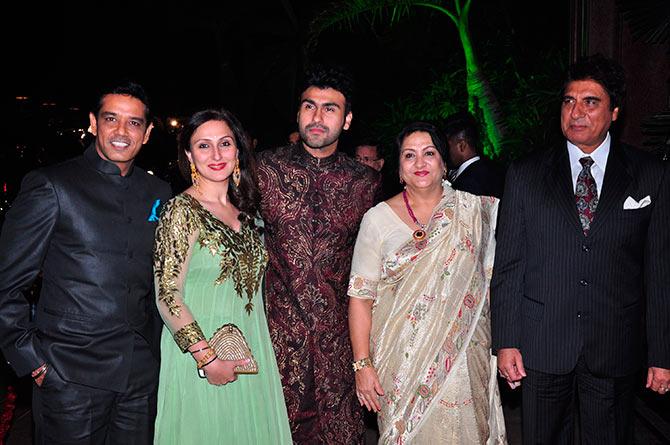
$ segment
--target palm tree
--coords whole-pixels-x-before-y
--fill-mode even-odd
[[[369,18],[370,24],[374,26],[375,21],[388,20],[392,25],[408,16],[412,7],[422,7],[437,11],[447,16],[456,27],[464,54],[466,71],[466,85],[468,96],[468,110],[483,121],[490,146],[485,148],[486,154],[496,156],[500,154],[503,139],[504,127],[499,104],[482,71],[473,47],[469,28],[469,16],[472,0],[435,1],[389,0],[346,0],[334,3],[315,18],[311,25],[312,43],[316,40],[321,32],[329,28],[337,26],[345,26],[350,29],[363,17]],[[452,3],[452,9],[447,8],[446,3]]]

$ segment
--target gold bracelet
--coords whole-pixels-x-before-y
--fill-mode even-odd
[[[202,356],[200,360],[197,361],[197,368],[199,369],[203,367],[204,365],[209,363],[208,360],[213,357],[215,357],[216,353],[215,354],[214,350],[210,350]]]
[[[354,372],[356,372],[364,368],[368,367],[372,367],[372,363],[370,357],[366,357],[359,360],[353,362],[352,365]]]
[[[210,347],[209,345],[194,351],[188,350],[191,354],[195,354],[199,352],[201,352],[205,350],[210,349]]]

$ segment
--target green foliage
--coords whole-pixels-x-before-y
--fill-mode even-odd
[[[497,91],[502,111],[505,117],[506,135],[502,142],[501,161],[510,161],[536,148],[548,145],[559,135],[559,94],[567,56],[563,51],[553,50],[537,55],[537,62],[532,66],[524,66],[520,69],[510,56],[495,65],[487,64],[482,68],[493,75],[489,76],[491,87]],[[467,95],[462,86],[465,81],[465,70],[461,67],[445,73],[435,74],[435,80],[427,85],[420,87],[411,95],[386,103],[378,117],[370,126],[380,136],[383,144],[389,147],[393,145],[395,136],[407,123],[419,120],[439,122],[456,112],[467,109]],[[483,143],[488,144],[486,131],[482,127],[480,136]],[[388,150],[387,161],[393,162],[394,150]],[[459,66],[458,60],[451,60],[447,66]],[[488,50],[499,52],[499,48],[492,47]],[[481,123],[482,116],[476,116]]]
[[[392,144],[396,134],[407,124],[413,121],[430,121],[437,122],[458,111],[467,108],[467,94],[463,86],[465,79],[465,70],[461,68],[447,73],[441,73],[436,80],[407,97],[400,98],[394,101],[385,104],[383,110],[371,125],[376,134],[382,135],[382,142],[386,145]]]
[[[387,21],[392,25],[409,15],[411,7],[422,7],[437,11],[450,19],[456,27],[463,52],[466,70],[465,84],[468,97],[468,110],[480,118],[487,135],[484,152],[496,156],[500,154],[505,127],[498,101],[486,77],[482,71],[471,40],[469,28],[469,14],[472,0],[454,0],[450,1],[430,0],[419,1],[401,0],[345,0],[339,2],[335,2],[313,20],[310,30],[312,47],[320,32],[328,28],[343,27],[350,29],[359,24],[362,18],[366,18],[372,28],[377,21]],[[445,4],[449,4],[452,8],[448,9]]]
[[[447,16],[456,26],[463,52],[451,54],[439,73],[434,73],[432,81],[418,87],[412,94],[387,102],[370,126],[386,146],[393,146],[395,136],[403,126],[412,121],[421,120],[439,122],[455,112],[469,109],[481,124],[481,138],[486,156],[506,161],[513,159],[539,146],[549,144],[558,133],[559,93],[567,59],[567,49],[542,51],[529,53],[510,36],[514,33],[501,28],[498,35],[491,35],[477,46],[477,55],[470,39],[468,23],[472,0],[413,1],[397,0],[349,0],[336,2],[312,22],[311,39],[316,39],[321,31],[334,27],[349,30],[364,23],[371,27],[383,25],[391,26],[408,17],[415,7],[428,8]],[[387,150],[387,161],[394,162],[394,150]],[[521,63],[533,59],[533,64]]]

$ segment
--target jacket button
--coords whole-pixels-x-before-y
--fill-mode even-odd
[[[582,245],[581,247],[583,252],[588,252],[590,251],[590,247],[587,245]]]
[[[588,286],[589,283],[585,280],[581,279],[583,280],[580,280],[579,284],[583,286]]]
[[[581,314],[582,316],[581,312],[578,311],[577,314],[577,318],[581,318]]]

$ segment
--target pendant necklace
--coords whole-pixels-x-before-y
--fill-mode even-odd
[[[420,223],[416,217],[409,203],[406,190],[405,188],[402,193],[405,205],[409,215],[414,223],[421,228],[414,231],[412,235],[415,241],[420,241],[426,238],[426,225]]]

